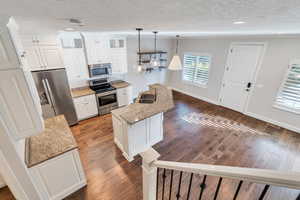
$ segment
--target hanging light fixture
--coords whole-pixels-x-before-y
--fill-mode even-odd
[[[151,57],[150,65],[153,67],[159,67],[160,64],[158,59],[157,56],[157,33],[158,33],[157,31],[153,31],[154,35],[154,55],[155,56]]]
[[[171,61],[168,68],[170,70],[182,70],[182,64],[180,58],[178,54],[179,36],[180,35],[176,35],[176,40],[177,38],[176,45],[176,52]]]
[[[143,68],[141,58],[141,49],[140,45],[141,41],[140,42],[141,38],[140,40],[140,34],[143,29],[141,28],[136,28],[136,29],[138,32],[138,62],[137,71],[140,72],[144,69]]]

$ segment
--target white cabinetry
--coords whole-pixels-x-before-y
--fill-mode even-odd
[[[132,96],[132,86],[127,86],[129,87],[122,88],[118,88],[117,91],[117,97],[118,105],[119,107],[124,106],[131,104],[133,99]]]
[[[44,127],[43,121],[35,103],[23,70],[20,66],[15,50],[9,38],[8,31],[5,29],[0,29],[0,98],[0,110],[1,114],[0,118],[6,125],[9,130],[10,134],[17,140],[25,138],[38,133],[42,131]]]
[[[111,63],[109,52],[109,42],[108,37],[102,34],[92,33],[83,33],[86,51],[87,60],[89,65],[92,64],[107,63]]]
[[[61,54],[61,50],[56,41],[55,36],[49,36],[45,35],[47,36],[21,36],[21,41],[23,45],[24,51],[23,55],[27,63],[28,67],[31,71],[38,70],[42,70],[60,68],[64,68],[63,60]]]
[[[111,37],[110,40],[110,54],[112,66],[112,72],[115,73],[127,73],[128,69],[127,64],[127,50],[126,37]]]
[[[163,112],[155,115],[144,120],[142,120],[134,124],[129,124],[123,119],[119,116],[112,114],[113,125],[114,135],[114,140],[117,145],[123,153],[124,157],[129,161],[132,161],[134,156],[140,153],[145,151],[157,143],[163,140]]]
[[[27,84],[24,73],[22,69],[16,69],[14,70],[0,71],[0,103],[1,117],[6,123],[8,128],[15,139],[22,139],[40,132],[43,130],[43,121],[33,99],[33,97]]]
[[[73,99],[75,106],[76,111],[78,119],[81,120],[85,119],[98,115],[98,111],[96,99],[95,95],[93,94],[94,95],[89,95],[75,98]]]
[[[83,33],[85,44],[86,53],[88,64],[111,63],[112,65],[112,73],[127,73],[127,54],[126,37],[117,37],[109,35],[105,35],[97,33]]]
[[[81,163],[78,151],[79,150],[75,149],[52,159],[51,159],[29,169],[29,171],[36,186],[40,192],[43,200],[60,200],[64,198],[73,192],[77,190],[86,185],[86,181],[83,169]]]
[[[13,69],[17,67],[20,67],[17,55],[15,51],[15,49],[10,39],[10,37],[7,29],[0,29],[0,70]]]

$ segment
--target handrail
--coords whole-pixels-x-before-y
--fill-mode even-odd
[[[167,161],[160,161],[156,160],[151,163],[151,166],[159,168],[162,168],[187,172],[206,175],[242,180],[257,183],[272,185],[276,186],[285,187],[293,189],[300,189],[300,172],[289,171],[281,171],[265,169],[250,168],[236,167],[217,165],[199,164],[193,163],[175,162]]]

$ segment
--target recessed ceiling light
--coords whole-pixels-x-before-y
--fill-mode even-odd
[[[233,24],[245,24],[247,22],[243,21],[237,21],[233,22]]]
[[[74,31],[74,28],[66,28],[63,30],[68,31]]]

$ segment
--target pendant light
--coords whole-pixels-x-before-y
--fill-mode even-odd
[[[176,45],[176,52],[171,61],[168,68],[170,70],[182,70],[182,64],[180,58],[178,54],[178,49],[179,39],[179,35],[176,35],[176,40],[177,38]]]
[[[160,64],[158,59],[157,56],[157,33],[158,33],[157,31],[153,31],[154,35],[154,55],[155,56],[151,57],[150,65],[153,67],[159,67]]]
[[[143,68],[141,58],[141,51],[140,42],[141,44],[140,34],[143,29],[141,28],[136,28],[136,29],[138,32],[138,62],[137,71],[140,72],[144,69]]]

